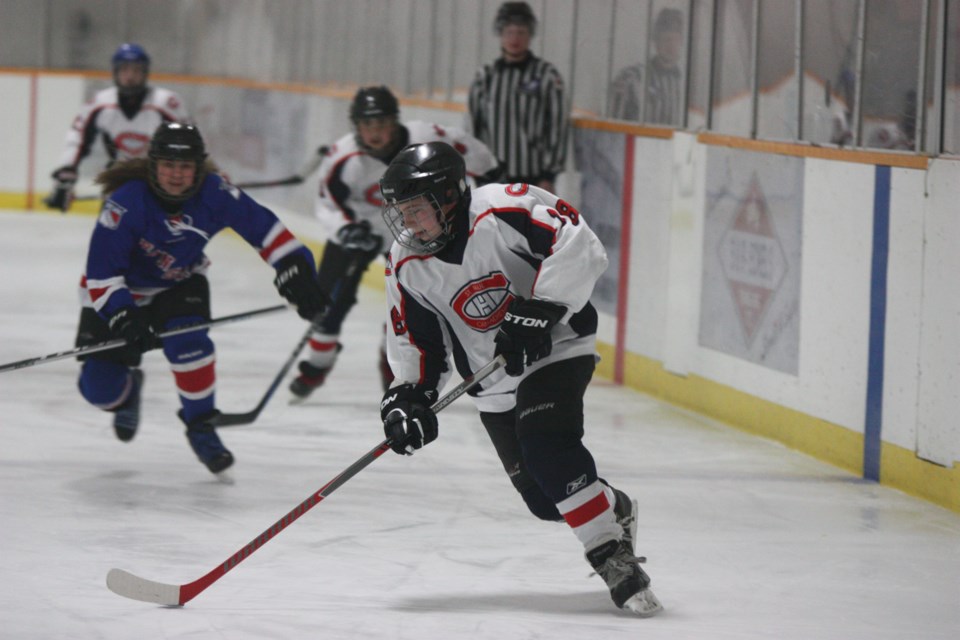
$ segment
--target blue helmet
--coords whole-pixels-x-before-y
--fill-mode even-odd
[[[138,62],[143,64],[149,69],[150,58],[143,47],[137,44],[131,43],[124,43],[119,46],[112,57],[112,64],[115,69],[119,64],[126,62]]]
[[[132,43],[125,43],[120,45],[111,58],[114,81],[121,95],[130,95],[134,96],[142,94],[146,89],[146,76],[149,72],[150,62],[150,57],[140,45]],[[123,86],[118,81],[118,71],[121,65],[126,63],[138,63],[143,66],[144,74],[144,82],[134,86]]]

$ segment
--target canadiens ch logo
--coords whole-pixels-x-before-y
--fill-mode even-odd
[[[365,198],[366,202],[379,208],[383,206],[384,202],[381,195],[379,184],[375,183],[366,189],[365,194]]]
[[[112,200],[108,199],[104,203],[98,220],[99,224],[109,229],[117,229],[122,218],[127,210]]]
[[[136,131],[128,131],[120,134],[113,141],[115,147],[126,156],[132,158],[145,156],[150,142],[150,136]]]
[[[463,320],[466,324],[478,331],[484,332],[498,327],[507,311],[507,307],[514,298],[509,289],[509,281],[502,272],[494,272],[472,281],[460,289],[451,301],[451,307]]]

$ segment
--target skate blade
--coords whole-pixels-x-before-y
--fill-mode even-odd
[[[288,404],[293,406],[302,404],[306,402],[309,396],[301,396],[291,395]]]
[[[651,617],[662,611],[663,607],[656,597],[650,589],[645,589],[630,597],[624,604],[622,608],[631,613],[640,617]]]
[[[228,468],[224,470],[214,474],[215,478],[222,484],[229,485],[234,485],[236,481]]]

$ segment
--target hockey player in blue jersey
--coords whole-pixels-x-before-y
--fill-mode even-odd
[[[159,339],[160,332],[210,319],[210,303],[205,246],[222,229],[231,228],[259,252],[262,259],[276,269],[275,286],[304,319],[312,320],[326,308],[327,297],[318,284],[313,256],[272,213],[220,176],[206,156],[204,141],[195,125],[163,123],[152,136],[148,157],[120,162],[97,176],[106,196],[90,242],[81,291],[83,302],[76,344],[82,346],[117,338],[126,339],[126,347],[96,353],[83,360],[79,383],[80,393],[94,406],[114,413],[113,425],[118,439],[129,442],[136,435],[144,376],[139,368],[142,352],[161,347],[171,367],[182,407],[178,414],[185,425],[187,440],[199,459],[216,475],[231,466],[234,460],[215,431],[215,348],[205,329]]]

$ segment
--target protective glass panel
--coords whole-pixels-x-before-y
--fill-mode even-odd
[[[690,62],[688,66],[690,76],[687,119],[686,125],[688,129],[698,130],[706,127],[708,112],[711,78],[712,48],[711,41],[713,30],[713,2],[709,0],[697,0],[694,4],[692,19],[692,31],[690,51]]]
[[[863,75],[862,144],[867,147],[889,149],[910,150],[914,147],[920,50],[921,17],[922,3],[899,0],[871,0],[867,5],[867,13]]]
[[[796,2],[760,3],[760,17],[758,51],[758,63],[757,138],[795,140],[799,137],[798,124],[796,62]]]
[[[944,74],[945,84],[944,88],[943,147],[942,152],[950,154],[960,154],[960,0],[949,0],[947,7],[948,23]]]
[[[125,27],[127,3],[120,0],[60,0],[56,5],[56,10],[48,13],[50,53],[48,58],[50,66],[57,68],[101,70],[109,70],[111,57],[117,46],[126,40]]]
[[[647,0],[640,1],[618,0],[613,9],[613,37],[611,57],[610,81],[605,109],[606,116],[615,119],[636,122],[640,120],[640,98],[643,94],[643,71],[648,50],[647,41],[649,18],[652,11],[651,3]]]
[[[856,0],[805,0],[803,22],[803,74],[804,80],[803,139],[814,143],[846,145],[852,143],[851,124],[856,85],[856,36],[858,9]]]
[[[717,0],[717,49],[714,53],[713,78],[712,130],[722,133],[747,137],[750,133],[752,104],[751,91],[752,0]]]
[[[574,70],[573,103],[579,115],[598,117],[603,114],[605,96],[608,85],[609,59],[609,47],[595,45],[609,42],[613,23],[615,2],[611,0],[594,0],[588,4],[580,3],[576,19],[575,44],[574,48],[576,53]]]
[[[686,39],[688,20],[686,3],[678,0],[660,0],[654,2],[648,40],[646,72],[644,80],[645,98],[642,114],[642,121],[647,124],[676,126],[682,123],[682,111],[685,91]]]
[[[46,4],[32,0],[4,0],[0,5],[0,67],[37,67],[48,66],[45,57],[46,52],[43,45],[47,17]]]
[[[620,3],[617,7],[615,33],[615,58],[619,63],[613,76],[608,97],[607,112],[610,117],[631,121],[641,121],[648,124],[677,126],[683,122],[682,113],[685,89],[686,39],[687,27],[686,2],[669,0],[647,3]],[[630,42],[631,47],[624,47],[622,41]]]

